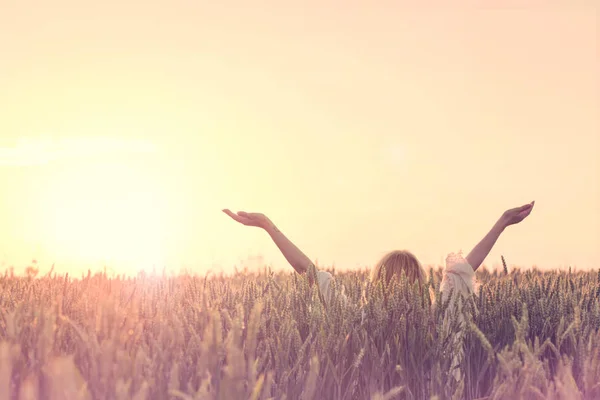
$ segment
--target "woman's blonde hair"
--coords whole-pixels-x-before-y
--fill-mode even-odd
[[[411,284],[418,280],[420,285],[426,284],[426,276],[425,272],[417,258],[411,253],[405,250],[397,250],[388,253],[376,264],[371,273],[371,280],[373,283],[377,283],[383,279],[388,284],[394,276],[399,280],[403,271]]]

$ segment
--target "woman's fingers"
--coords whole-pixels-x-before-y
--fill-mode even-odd
[[[529,203],[517,208],[516,210],[519,212],[525,211],[531,209],[533,207],[533,203]]]
[[[534,202],[530,203],[521,207],[519,211],[520,211],[520,214],[528,215],[532,210],[534,205]]]
[[[256,225],[256,224],[253,217],[252,219],[252,215],[242,211],[238,212],[237,214],[232,212],[228,209],[224,209],[223,212],[227,214],[229,216],[236,221],[240,223],[248,226],[252,226]]]
[[[531,212],[532,208],[533,208],[534,202],[518,207],[514,208],[508,211],[508,213],[512,213],[520,215],[530,212]]]
[[[228,209],[223,209],[222,211],[229,216],[233,218],[235,214],[233,213]]]
[[[527,210],[522,213],[525,217],[531,214],[532,210],[532,208],[531,208]]]
[[[233,219],[237,221],[237,222],[244,223],[245,221],[245,219],[241,216],[232,212],[228,209],[224,209],[223,212],[225,213]]]

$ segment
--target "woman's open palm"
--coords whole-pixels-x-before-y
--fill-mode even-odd
[[[532,201],[531,203],[505,211],[503,215],[503,219],[506,226],[507,226],[519,223],[525,219],[531,212],[536,201]]]
[[[242,224],[247,226],[251,226],[263,228],[267,227],[270,221],[264,214],[260,213],[249,213],[242,211],[235,213],[231,212],[229,209],[225,209],[222,211],[236,221]]]

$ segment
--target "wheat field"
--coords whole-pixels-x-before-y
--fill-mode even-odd
[[[307,276],[290,273],[273,273],[266,270],[259,272],[242,271],[228,276],[153,276],[142,274],[130,279],[89,273],[77,278],[55,275],[37,276],[34,269],[22,278],[7,272],[0,279],[0,400],[11,399],[304,399],[600,399],[600,271],[589,272],[521,270],[498,272],[478,271],[479,290],[468,300],[442,304],[438,301],[441,270],[430,270],[428,285],[435,292],[434,305],[427,291],[420,291],[402,279],[385,288],[368,284],[368,271],[333,272],[349,300],[343,303],[337,289],[327,305]],[[456,335],[463,337],[458,381],[450,368],[457,353]],[[453,306],[454,317],[445,323],[444,312]],[[466,323],[460,324],[457,312]]]

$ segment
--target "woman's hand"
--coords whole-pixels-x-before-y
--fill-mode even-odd
[[[524,220],[531,212],[535,203],[533,200],[531,203],[505,211],[497,222],[487,234],[473,249],[466,258],[469,263],[475,271],[479,267],[488,255],[499,237],[506,227],[516,224]]]
[[[236,221],[244,225],[248,226],[252,226],[261,228],[266,229],[272,224],[268,217],[261,213],[248,213],[240,210],[237,214],[232,212],[228,209],[225,209],[222,211]]]
[[[518,207],[510,209],[504,212],[500,219],[503,226],[505,227],[519,223],[525,219],[531,212],[536,201],[532,201],[531,203]]]
[[[236,213],[231,212],[229,209],[224,209],[223,212],[236,221],[244,225],[262,228],[269,234],[286,259],[290,264],[298,273],[305,273],[311,265],[313,265],[312,261],[299,249],[274,225],[270,219],[263,214],[259,213],[249,213],[241,211]]]

